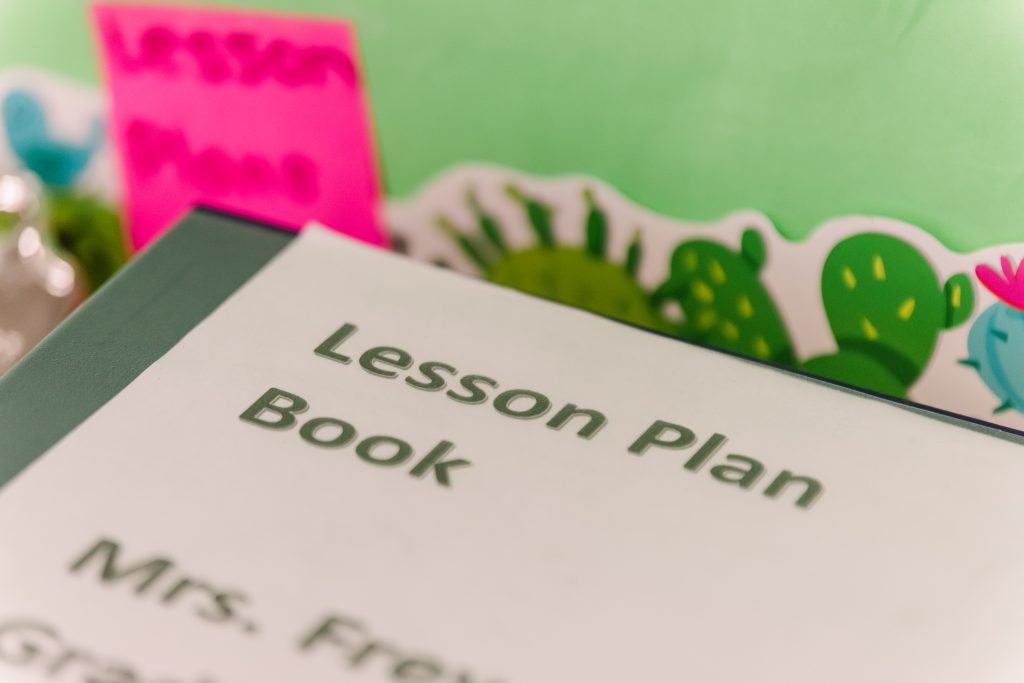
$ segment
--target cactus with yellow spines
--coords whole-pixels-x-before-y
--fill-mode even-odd
[[[880,233],[862,233],[840,241],[831,251],[823,268],[821,282],[823,304],[838,348],[837,352],[813,358],[802,364],[802,369],[810,373],[903,398],[923,372],[935,349],[941,331],[960,325],[970,317],[974,304],[973,288],[967,274],[956,274],[943,284],[917,249],[901,239]]]
[[[760,272],[767,259],[764,240],[758,231],[752,228],[744,231],[738,253],[714,241],[699,239],[682,242],[672,253],[668,279],[654,292],[653,301],[659,308],[673,302],[682,309],[683,319],[673,332],[681,338],[716,347],[738,354],[786,366],[795,365],[792,345],[786,326],[772,297],[760,279]]]
[[[527,195],[514,184],[505,187],[505,195],[520,206],[537,242],[525,249],[511,250],[496,218],[483,207],[475,193],[470,189],[466,198],[477,223],[472,229],[461,229],[445,216],[438,216],[435,223],[458,247],[488,281],[639,326],[664,332],[668,331],[668,326],[651,303],[649,293],[635,280],[642,256],[639,233],[635,232],[621,264],[609,259],[607,242],[608,224],[607,216],[590,189],[584,190],[582,197],[587,206],[582,245],[561,245],[556,242],[553,227],[554,209],[536,198]]]

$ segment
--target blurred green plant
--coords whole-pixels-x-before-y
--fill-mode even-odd
[[[127,261],[128,253],[120,219],[116,211],[93,196],[79,195],[67,191],[53,190],[48,193],[48,226],[50,236],[60,248],[75,261],[85,279],[89,291],[95,291]]]
[[[78,194],[68,190],[48,188],[45,192],[45,237],[49,243],[74,263],[84,280],[88,292],[94,292],[121,267],[126,263],[129,255],[119,215],[112,207],[94,196]],[[18,223],[18,214],[0,211],[0,237],[10,231]]]

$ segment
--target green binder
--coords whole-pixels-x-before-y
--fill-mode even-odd
[[[0,487],[118,393],[175,344],[291,241],[292,233],[266,225],[206,209],[196,209],[98,291],[0,381]]]
[[[202,208],[189,214],[94,295],[0,381],[0,487],[7,482],[118,393],[175,344],[289,243],[292,233],[261,223]],[[988,424],[971,421],[909,403],[899,403],[837,385],[837,390],[860,392],[866,400],[884,400],[897,406],[1024,444],[1021,435]],[[802,381],[820,381],[801,376]]]

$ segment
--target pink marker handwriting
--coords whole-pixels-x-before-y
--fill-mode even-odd
[[[183,184],[193,187],[204,195],[213,197],[282,195],[297,203],[308,204],[315,202],[320,196],[317,167],[309,157],[298,153],[288,153],[276,161],[257,154],[233,156],[216,146],[192,150],[182,130],[162,127],[137,118],[128,127],[126,133],[127,160],[135,174],[141,179],[151,178],[169,167],[176,173]]]
[[[104,27],[104,39],[110,54],[125,72],[154,71],[165,77],[194,76],[214,85],[233,81],[254,87],[268,82],[276,82],[288,87],[323,86],[335,77],[351,87],[357,84],[356,70],[348,54],[333,45],[300,45],[283,38],[266,39],[249,32],[217,33],[203,29],[179,32],[165,25],[155,24],[143,29],[134,40],[129,40],[116,24],[110,23]]]

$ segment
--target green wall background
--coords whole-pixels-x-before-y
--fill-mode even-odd
[[[1024,3],[1015,0],[640,0],[247,0],[203,3],[348,16],[356,21],[370,86],[386,182],[391,196],[405,196],[447,166],[469,160],[497,162],[538,174],[588,173],[601,177],[647,207],[680,218],[711,219],[739,208],[765,211],[788,237],[802,238],[823,220],[849,213],[881,214],[917,223],[958,251],[1024,240]],[[0,0],[0,65],[37,64],[90,82],[98,78],[84,0]]]

